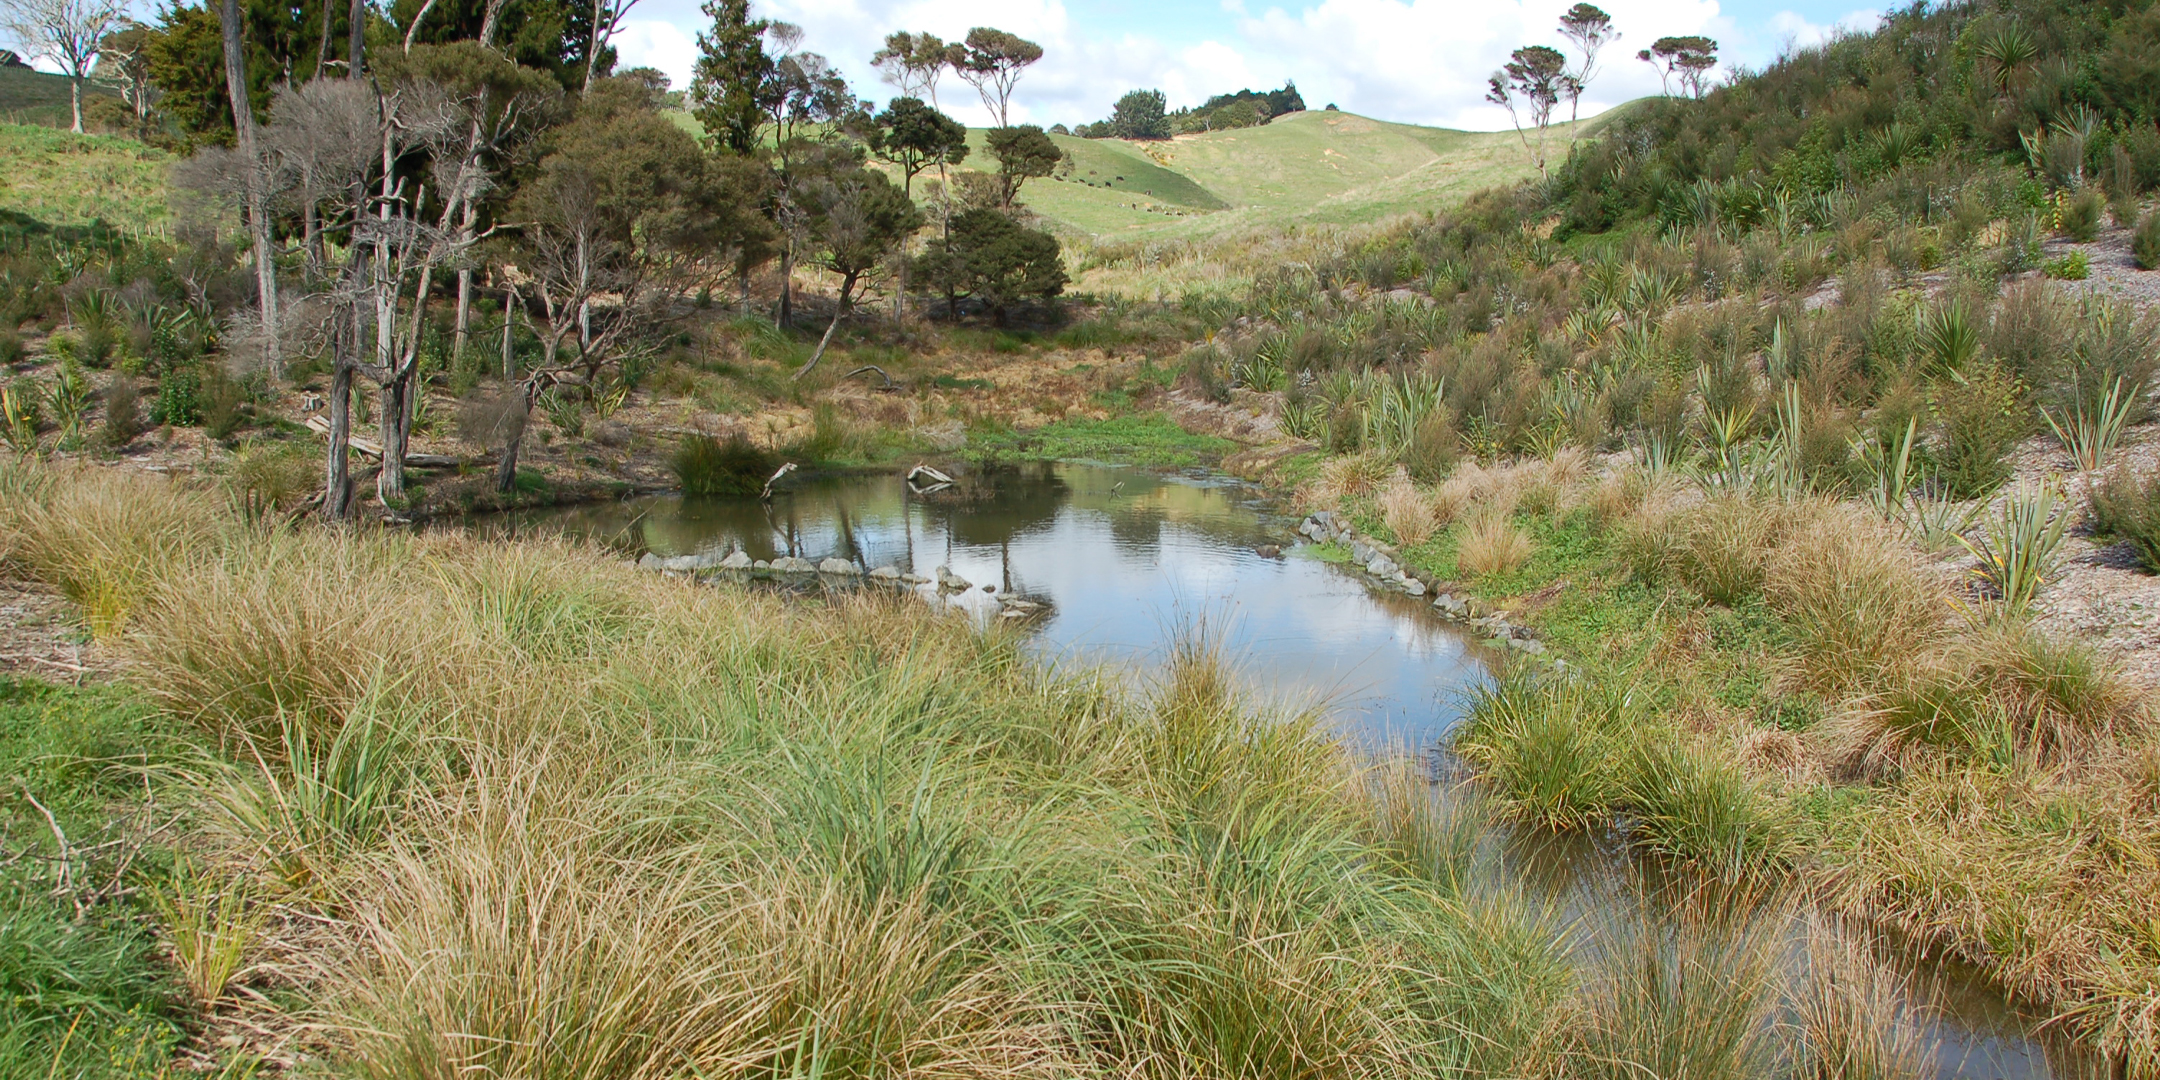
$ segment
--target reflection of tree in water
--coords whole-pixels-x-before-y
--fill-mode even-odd
[[[1033,462],[990,469],[960,477],[952,487],[919,497],[929,509],[931,520],[944,527],[955,543],[991,546],[1052,524],[1071,494],[1050,463]]]

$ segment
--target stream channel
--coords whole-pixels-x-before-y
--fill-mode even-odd
[[[1354,570],[1291,543],[1294,522],[1250,485],[1215,474],[1162,472],[1076,463],[1032,463],[965,477],[957,485],[923,495],[892,474],[820,478],[778,493],[770,501],[652,496],[614,503],[491,515],[471,523],[486,535],[561,533],[602,543],[632,556],[746,553],[751,559],[843,559],[866,571],[885,566],[930,577],[942,565],[973,585],[960,594],[921,585],[922,595],[991,619],[1012,611],[1039,656],[1057,665],[1114,665],[1145,674],[1177,636],[1199,627],[1219,642],[1243,686],[1263,699],[1324,707],[1348,745],[1372,752],[1411,752],[1432,763],[1437,792],[1456,782],[1444,741],[1495,657],[1418,598],[1380,589]],[[2095,1056],[2048,1033],[1972,971],[1947,963],[1885,956],[1904,971],[1927,1006],[1907,1013],[1933,1051],[1939,1076],[1985,1080],[2078,1080],[2105,1075]],[[1640,903],[1647,871],[1613,836],[1559,838],[1496,826],[1482,846],[1481,873],[1545,899],[1581,927],[1595,926],[1599,912]]]

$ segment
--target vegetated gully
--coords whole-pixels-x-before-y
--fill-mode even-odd
[[[986,471],[925,493],[893,474],[821,478],[761,500],[655,496],[620,502],[479,516],[470,523],[487,534],[565,533],[619,547],[631,555],[720,557],[739,549],[755,560],[839,558],[865,572],[883,567],[929,578],[942,566],[971,584],[962,590],[917,583],[921,596],[981,619],[1018,622],[1037,654],[1050,663],[1112,665],[1142,678],[1182,635],[1205,634],[1230,658],[1244,686],[1260,700],[1324,708],[1347,743],[1363,753],[1412,753],[1429,761],[1440,800],[1457,791],[1460,774],[1444,750],[1447,737],[1496,658],[1419,599],[1374,587],[1352,568],[1317,557],[1318,549],[1291,543],[1291,525],[1260,490],[1231,478],[1202,472],[1167,473],[1090,464],[1040,462]],[[1910,979],[1917,1005],[1903,1014],[1932,1048],[1939,1076],[2021,1080],[2105,1075],[2096,1057],[2047,1032],[1967,968],[1906,956],[1884,956]],[[1522,889],[1552,905],[1588,948],[1611,916],[1665,918],[1654,882],[1663,876],[1628,854],[1619,836],[1557,836],[1494,824],[1478,843],[1477,884]],[[770,578],[782,588],[874,582],[868,577],[794,574]],[[1807,950],[1796,936],[1790,952],[1802,964]]]

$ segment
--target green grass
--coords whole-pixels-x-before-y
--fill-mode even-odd
[[[0,675],[0,771],[15,789],[0,798],[0,824],[8,851],[30,853],[0,868],[0,1076],[145,1076],[162,1067],[181,1034],[178,985],[160,958],[145,916],[111,886],[135,883],[122,877],[122,853],[141,844],[144,822],[129,819],[143,796],[147,766],[166,764],[165,755],[184,746],[139,696],[115,687],[72,688]],[[67,864],[75,881],[56,895],[56,828],[81,855]],[[161,855],[154,848],[132,868],[138,877],[154,870]]]
[[[82,225],[101,219],[120,228],[158,229],[171,220],[166,174],[171,155],[130,139],[113,136],[74,136],[63,130],[26,124],[0,124],[0,209],[17,211],[50,225]]]
[[[1306,111],[1257,127],[1184,136],[1161,142],[1059,138],[1058,143],[1074,155],[1075,170],[1067,180],[1034,182],[1023,190],[1021,202],[1065,228],[1104,239],[1200,237],[1238,230],[1295,224],[1357,224],[1448,208],[1476,191],[1529,178],[1536,170],[1514,132],[1479,133],[1392,123],[1342,112]],[[1562,158],[1569,128],[1563,124],[1548,135],[1549,157]],[[1612,118],[1611,114],[1577,124],[1573,131],[1590,137]]]
[[[68,78],[21,68],[0,68],[0,122],[11,124],[29,124],[67,128],[72,125],[71,93]],[[88,82],[83,91],[86,108],[93,96],[114,97],[112,90]]]
[[[971,441],[970,454],[986,458],[1015,456],[1057,460],[1085,460],[1154,467],[1190,467],[1208,464],[1237,449],[1239,444],[1222,438],[1185,431],[1160,412],[1147,412],[1099,420],[1066,420],[1027,432],[1009,432],[977,437]]]

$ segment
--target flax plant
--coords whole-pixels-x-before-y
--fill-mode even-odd
[[[2037,592],[2055,575],[2060,548],[2072,516],[2066,510],[2062,497],[2049,486],[2019,490],[2004,501],[1976,539],[1960,536],[1960,542],[1979,563],[1973,574],[1992,592],[2006,613],[2020,617],[2028,611]]]
[[[2088,475],[2098,470],[2106,457],[2121,441],[2139,394],[2139,390],[2127,390],[2123,378],[2117,377],[2097,401],[2089,403],[2081,401],[2059,416],[2056,410],[2043,408],[2040,415],[2068,453],[2081,473]]]

